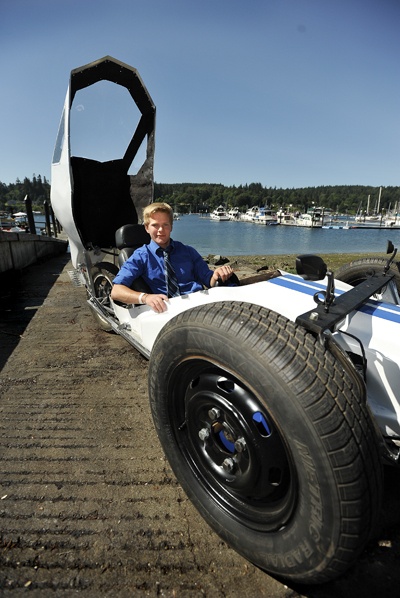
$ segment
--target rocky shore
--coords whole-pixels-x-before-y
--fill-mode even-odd
[[[229,256],[218,256],[212,255],[204,256],[207,262],[212,266],[221,263],[228,263],[232,266],[239,278],[251,275],[255,273],[260,269],[265,270],[271,270],[282,269],[291,272],[295,272],[295,268],[296,254],[286,254],[282,255],[251,255]],[[373,256],[386,257],[384,253],[379,254],[375,253],[371,254],[361,253],[342,253],[334,254],[319,254],[324,260],[330,269],[334,271],[345,264],[355,260]]]

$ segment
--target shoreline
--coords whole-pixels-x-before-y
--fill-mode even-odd
[[[296,257],[301,254],[281,254],[279,255],[247,255],[229,256],[221,255],[221,258],[228,261],[235,271],[241,271],[254,273],[260,268],[271,270],[281,269],[295,273],[295,265]],[[353,261],[370,257],[390,257],[385,253],[369,252],[367,253],[340,253],[336,254],[328,253],[317,253],[326,263],[329,269],[335,271],[340,267]],[[211,266],[214,263],[215,255],[210,254],[204,258]]]

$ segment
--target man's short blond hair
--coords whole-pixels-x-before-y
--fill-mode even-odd
[[[173,211],[170,205],[166,203],[162,202],[156,202],[146,206],[143,210],[143,219],[144,225],[148,225],[152,216],[158,212],[165,213],[169,218],[172,226],[173,220]]]

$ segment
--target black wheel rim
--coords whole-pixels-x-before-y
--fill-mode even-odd
[[[93,277],[93,281],[95,296],[104,306],[109,306],[110,302],[110,296],[112,288],[112,283],[109,278],[102,273],[100,273]]]
[[[259,531],[269,531],[281,529],[288,523],[296,506],[297,480],[289,449],[272,417],[250,389],[229,373],[203,360],[195,360],[190,362],[185,361],[175,368],[168,391],[169,421],[181,456],[189,467],[195,479],[218,506],[242,524]]]

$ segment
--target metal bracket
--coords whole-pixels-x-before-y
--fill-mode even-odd
[[[327,312],[324,303],[319,304],[313,309],[301,315],[296,318],[296,323],[302,326],[308,330],[315,333],[320,334],[327,330],[333,331],[335,326],[341,321],[350,313],[355,310],[368,301],[372,295],[378,292],[394,278],[394,274],[388,274],[382,273],[369,278],[350,290],[336,297],[334,302],[329,307],[329,311]]]

